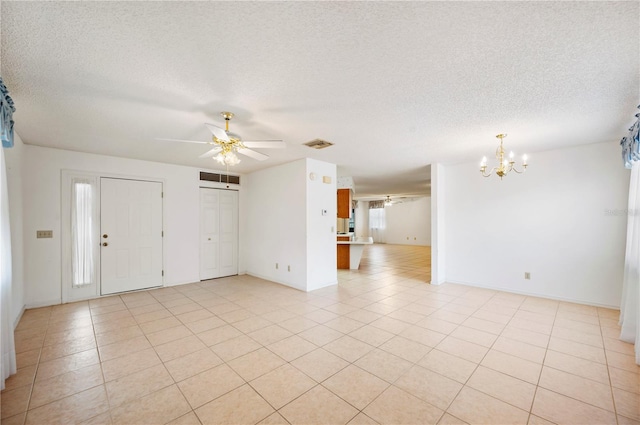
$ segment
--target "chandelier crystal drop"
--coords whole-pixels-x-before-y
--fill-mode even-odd
[[[480,171],[484,177],[489,177],[494,173],[502,179],[507,174],[512,171],[520,174],[525,172],[527,167],[527,154],[523,155],[522,160],[522,169],[518,170],[515,165],[514,153],[510,152],[508,159],[505,156],[505,152],[503,144],[503,140],[508,134],[499,134],[495,137],[500,139],[500,144],[496,151],[496,158],[498,161],[498,165],[490,169],[487,174],[487,160],[486,156],[482,158],[480,165]]]

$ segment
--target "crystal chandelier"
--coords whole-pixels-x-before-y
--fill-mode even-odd
[[[487,173],[487,158],[483,156],[480,166],[480,171],[484,177],[489,177],[494,172],[502,179],[508,172],[514,171],[519,174],[523,173],[527,167],[527,154],[523,155],[522,160],[522,170],[518,170],[515,166],[514,153],[510,152],[508,160],[505,157],[505,151],[503,145],[503,140],[508,134],[498,134],[496,137],[500,139],[500,144],[496,151],[496,157],[498,160],[498,165],[494,167]]]

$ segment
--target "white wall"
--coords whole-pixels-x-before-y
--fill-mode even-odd
[[[14,132],[14,146],[11,148],[4,149],[5,161],[7,172],[7,178],[9,198],[10,229],[11,235],[12,267],[12,290],[11,317],[15,326],[25,306],[24,289],[23,220],[23,182],[22,173],[23,169],[24,147],[23,143],[18,134]]]
[[[306,159],[293,162],[254,172],[244,177],[244,188],[246,192],[246,230],[244,236],[247,273],[262,278],[276,282],[302,290],[306,290],[307,270],[306,242],[307,232],[307,202],[306,198],[307,184],[307,168]],[[335,220],[335,211],[331,216],[332,224]],[[292,271],[287,271],[289,265]]]
[[[61,170],[65,169],[117,176],[161,179],[164,183],[163,216],[165,237],[163,242],[164,254],[165,285],[173,285],[199,281],[199,173],[201,169],[189,167],[89,154],[25,145],[24,150],[23,195],[24,205],[25,301],[28,306],[50,305],[61,302],[61,245],[60,241],[61,189]],[[36,239],[36,230],[53,230],[53,239]]]
[[[386,243],[391,244],[412,245],[429,246],[431,243],[431,197],[421,197],[414,200],[398,203],[385,207],[385,222],[386,227],[385,231]]]
[[[529,170],[523,175],[509,175],[502,180],[496,177],[481,178],[476,162],[446,167],[445,191],[446,277],[448,281],[597,305],[619,307],[625,250],[626,214],[629,178],[629,172],[622,167],[618,143],[602,143],[531,154]],[[524,280],[524,272],[531,272],[531,280]],[[620,214],[606,213],[611,210],[624,212]]]
[[[305,291],[309,291],[337,283],[335,218],[336,214],[336,168],[334,164],[308,159],[300,160],[258,171],[245,176],[245,188],[247,196],[245,246],[247,273]],[[331,184],[323,184],[323,175],[331,178]],[[309,174],[314,172],[314,180],[310,179]],[[327,214],[323,216],[322,209],[327,209]]]
[[[337,284],[337,256],[335,218],[337,214],[336,177],[336,165],[307,158],[306,162],[307,202],[307,225],[306,229],[307,238],[306,242],[307,260],[307,292],[327,286]],[[323,181],[325,176],[330,178],[330,184]],[[312,172],[315,178],[309,178]]]
[[[358,201],[357,209],[356,207],[355,212],[355,227],[354,232],[357,237],[369,237],[369,201]]]
[[[431,284],[438,285],[446,282],[446,231],[445,202],[446,198],[445,169],[442,164],[436,163],[431,165],[431,267]]]

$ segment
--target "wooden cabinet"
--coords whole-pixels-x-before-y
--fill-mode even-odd
[[[350,269],[350,244],[337,244],[337,269]],[[351,241],[351,236],[337,236],[337,241]]]
[[[337,189],[337,218],[351,218],[351,189]]]
[[[350,269],[350,244],[337,244],[337,269]]]

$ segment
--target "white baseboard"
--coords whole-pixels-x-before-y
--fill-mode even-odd
[[[308,292],[310,292],[328,287],[337,285],[338,284],[338,280],[335,280],[335,281],[321,285],[322,286],[319,286],[307,291]]]
[[[450,280],[445,281],[449,283],[462,285],[494,290],[504,292],[541,298],[574,303],[617,310],[621,309],[619,305],[611,305],[599,303],[572,298],[560,297],[537,293],[524,291],[513,290],[470,282]]]
[[[275,280],[271,277],[264,276],[259,274],[257,274],[250,272],[245,273],[250,276],[251,276],[265,280],[285,286],[298,290],[305,292],[307,292],[305,290],[298,287],[294,286],[291,284],[286,282]]]
[[[38,301],[31,303],[26,304],[25,309],[30,309],[43,307],[47,307],[55,305],[59,305],[63,303],[62,302],[60,298],[53,300],[42,301]]]
[[[17,317],[14,321],[13,326],[14,330],[16,329],[19,323],[19,322],[23,315],[26,309],[26,305],[23,305]]]

